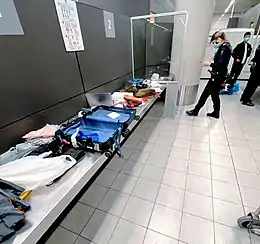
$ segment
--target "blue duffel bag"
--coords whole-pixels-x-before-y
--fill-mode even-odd
[[[235,83],[233,88],[229,89],[224,89],[220,91],[220,94],[224,94],[231,95],[238,92],[239,90],[239,84],[237,83]]]

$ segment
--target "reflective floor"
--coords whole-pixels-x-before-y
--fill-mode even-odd
[[[213,108],[210,100],[207,105],[196,118],[185,116],[183,108],[176,116],[175,120],[163,118],[163,104],[157,103],[145,119],[131,136],[123,148],[124,159],[114,158],[50,238],[47,243],[80,244],[204,244],[260,244],[260,238],[245,231],[241,230],[237,226],[237,218],[248,212],[256,209],[260,204],[260,103],[253,108],[245,107],[239,104],[240,94],[232,96],[222,96],[222,117],[218,120],[205,118],[205,114]]]

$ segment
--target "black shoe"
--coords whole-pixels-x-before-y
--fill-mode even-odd
[[[253,107],[255,105],[251,102],[253,101],[249,101],[245,102],[247,101],[242,101],[242,103],[243,105]]]
[[[244,102],[244,101],[241,97],[240,102]],[[247,100],[251,103],[252,103],[252,100],[250,99]]]
[[[187,115],[192,116],[198,116],[198,112],[197,111],[193,109],[194,110],[187,110],[186,113]]]
[[[219,112],[214,112],[214,111],[211,113],[207,113],[207,116],[210,117],[214,118],[219,119],[220,115],[219,116]]]

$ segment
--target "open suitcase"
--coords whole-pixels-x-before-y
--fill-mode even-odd
[[[76,148],[80,148],[86,150],[92,150],[97,151],[103,153],[109,158],[115,148],[117,152],[121,157],[120,147],[120,143],[121,135],[126,136],[129,132],[127,128],[130,123],[135,119],[137,119],[135,110],[118,108],[102,106],[98,106],[92,110],[82,109],[79,117],[63,126],[56,132],[56,136],[61,139],[64,139],[72,144]]]
[[[141,118],[140,117],[136,115],[136,110],[134,109],[127,109],[114,107],[104,106],[98,106],[93,109],[82,109],[82,117],[86,116],[93,119],[101,122],[105,122],[118,123],[121,125],[122,129],[122,134],[125,138],[127,136],[129,132],[128,127],[133,120],[138,120]]]

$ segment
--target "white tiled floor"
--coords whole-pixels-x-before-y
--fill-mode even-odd
[[[222,96],[222,115],[220,120],[209,119],[205,117],[205,113],[211,109],[211,102],[202,110],[200,116],[195,118],[185,116],[184,109],[174,120],[162,118],[163,107],[162,103],[157,103],[145,119],[131,136],[123,148],[124,159],[115,157],[81,199],[46,243],[83,244],[260,244],[260,238],[240,229],[237,225],[237,218],[254,209],[260,205],[260,113],[259,106],[252,108],[240,106],[239,95],[235,96]]]

